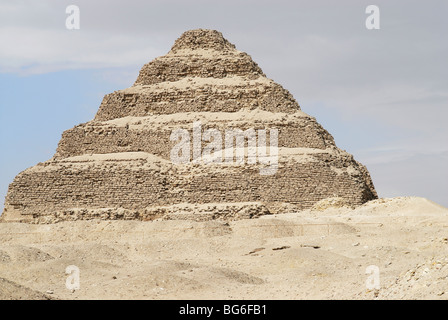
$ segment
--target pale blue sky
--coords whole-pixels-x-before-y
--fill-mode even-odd
[[[217,29],[240,50],[245,51],[258,63],[268,77],[281,84],[293,94],[305,112],[315,117],[334,137],[338,146],[348,151],[368,167],[380,197],[407,196],[423,196],[448,207],[448,129],[446,125],[448,114],[448,45],[446,40],[448,5],[447,1],[373,1],[353,0],[347,1],[256,1],[178,1],[34,0],[0,1],[0,204],[1,210],[8,185],[20,171],[51,158],[63,131],[92,119],[104,95],[115,90],[131,86],[143,64],[168,51],[176,38],[184,31],[196,28]],[[81,13],[81,30],[65,29],[65,7],[70,4],[78,5]],[[365,7],[374,3],[380,8],[381,30],[367,30],[364,23],[366,18]]]

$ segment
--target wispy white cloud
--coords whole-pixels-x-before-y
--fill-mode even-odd
[[[6,72],[24,74],[44,73],[70,69],[93,69],[131,66],[138,66],[163,53],[163,51],[152,45],[150,41],[142,42],[139,37],[116,35],[107,36],[93,32],[71,31],[65,29],[51,30],[20,27],[2,27],[0,31],[0,42],[7,44],[0,51],[0,72]]]

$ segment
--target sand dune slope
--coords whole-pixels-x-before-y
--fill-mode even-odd
[[[229,222],[221,221],[86,221],[64,222],[46,225],[0,223],[0,299],[7,299],[139,299],[401,299],[446,299],[448,295],[448,262],[446,257],[448,252],[448,210],[424,198],[403,197],[371,201],[355,209],[339,205],[321,206],[311,210]],[[66,286],[66,268],[71,264],[80,269],[80,290],[69,290]],[[378,290],[368,287],[371,274],[366,274],[366,268],[371,265],[378,266],[380,286]]]

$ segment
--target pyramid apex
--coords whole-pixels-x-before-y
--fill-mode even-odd
[[[235,49],[235,45],[231,43],[223,37],[222,33],[216,30],[206,29],[193,29],[185,32],[176,40],[172,48],[171,47],[171,52],[188,49],[192,50],[201,49],[211,49],[218,50]]]

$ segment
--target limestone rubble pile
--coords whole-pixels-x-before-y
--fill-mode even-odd
[[[312,117],[303,112],[291,94],[280,85],[267,77],[249,55],[239,51],[217,31],[199,29],[185,32],[166,55],[157,58],[143,66],[135,83],[129,88],[106,94],[94,119],[64,132],[53,158],[21,172],[9,186],[2,217],[3,221],[52,222],[68,219],[135,219],[148,220],[157,218],[176,219],[193,219],[196,211],[202,219],[249,218],[263,214],[305,209],[326,198],[339,197],[351,207],[378,198],[367,169],[350,155],[336,146],[333,137]],[[177,142],[169,139],[173,130],[183,128],[192,133],[194,121],[201,121],[203,131],[210,128],[219,130],[222,134],[229,128],[278,130],[278,171],[272,175],[260,175],[260,164],[205,164],[197,163],[175,164],[170,159],[170,152]],[[184,210],[185,214],[175,215],[180,206],[202,206],[200,210]]]

